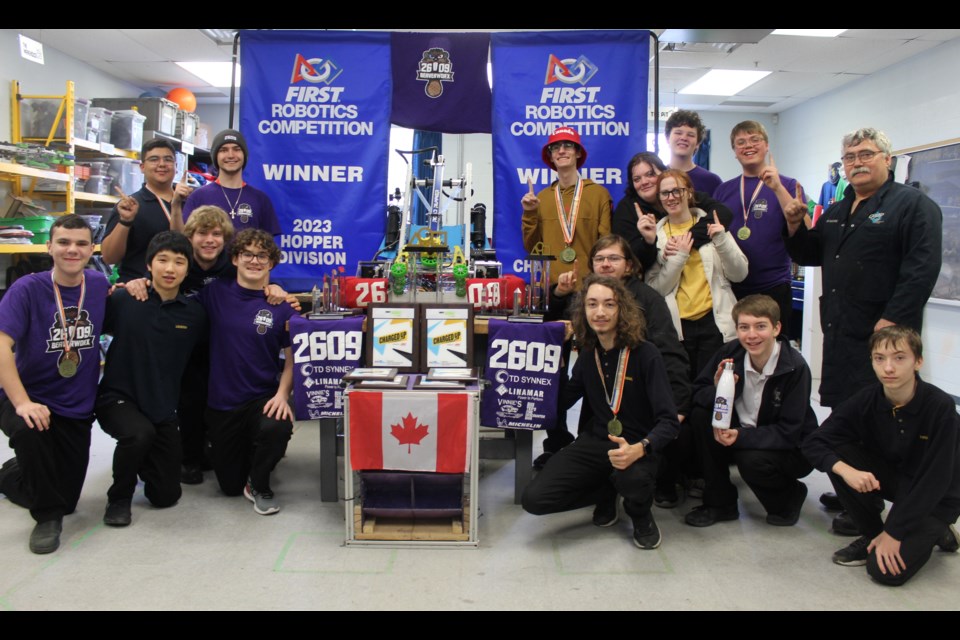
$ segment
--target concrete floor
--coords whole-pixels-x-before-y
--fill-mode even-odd
[[[765,525],[763,509],[741,482],[741,520],[698,529],[683,525],[682,516],[699,501],[688,501],[674,510],[654,509],[664,540],[657,551],[640,551],[631,544],[629,518],[606,530],[591,526],[591,509],[541,517],[529,516],[513,503],[513,462],[481,461],[479,547],[443,549],[344,547],[344,502],[319,502],[317,423],[301,422],[272,483],[284,509],[270,518],[256,515],[247,499],[222,497],[210,471],[204,484],[185,487],[181,503],[165,511],[150,508],[138,487],[130,528],[106,528],[101,522],[110,475],[113,441],[95,426],[88,477],[77,512],[65,518],[61,549],[43,557],[29,553],[27,542],[33,523],[28,512],[0,498],[0,608],[15,610],[266,609],[534,610],[639,609],[845,610],[850,609],[917,610],[959,608],[960,556],[937,551],[917,578],[898,590],[873,585],[863,568],[843,568],[830,562],[831,552],[853,540],[828,534],[831,517],[816,500],[830,483],[819,471],[808,477],[809,494],[799,524],[786,529]],[[0,460],[11,456],[5,441],[0,446]]]

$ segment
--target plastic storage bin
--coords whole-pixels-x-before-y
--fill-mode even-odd
[[[179,110],[177,114],[176,136],[185,142],[193,144],[195,142],[197,130],[199,126],[199,118],[196,114]]]
[[[90,107],[87,119],[87,130],[86,139],[91,142],[100,143],[109,142],[111,130],[113,111],[102,107]]]
[[[92,175],[87,181],[84,190],[84,192],[102,195],[110,195],[113,178],[108,175]]]
[[[117,148],[140,152],[143,142],[143,131],[146,118],[136,110],[118,110],[113,113],[110,142]]]
[[[119,187],[126,194],[131,194],[139,190],[143,183],[143,175],[139,161],[126,158],[112,158],[107,161],[108,167],[105,173],[114,179],[114,185]],[[109,195],[117,195],[115,192]]]
[[[136,107],[140,114],[146,117],[143,128],[147,130],[153,130],[170,135],[175,135],[178,106],[175,103],[160,97],[151,98],[96,98],[92,100],[95,106],[102,107],[116,111],[121,110],[129,110]]]

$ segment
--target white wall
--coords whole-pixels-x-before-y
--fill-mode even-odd
[[[777,133],[776,163],[785,172],[799,179],[811,193],[819,194],[819,186],[825,179],[827,165],[839,159],[842,135],[865,125],[881,129],[890,137],[895,150],[960,137],[960,85],[955,81],[960,53],[960,39],[949,41],[906,61],[781,113]],[[931,302],[926,306],[923,337],[926,358],[922,376],[955,396],[960,396],[960,345],[957,340],[957,328],[960,324],[960,307]],[[815,337],[811,342],[822,344]]]
[[[0,140],[10,140],[11,134],[10,93],[12,80],[19,80],[22,92],[27,94],[62,95],[65,91],[65,82],[73,79],[77,96],[87,98],[139,96],[144,90],[132,84],[122,81],[56,50],[51,43],[44,43],[45,64],[41,65],[21,58],[19,52],[18,34],[17,30],[3,29],[0,33]]]

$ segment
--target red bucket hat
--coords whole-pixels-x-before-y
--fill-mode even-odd
[[[542,149],[542,158],[545,164],[552,169],[556,168],[551,160],[548,147],[555,142],[568,141],[575,143],[580,147],[581,154],[577,161],[577,168],[580,169],[585,163],[587,156],[587,151],[583,146],[579,134],[572,128],[564,126],[565,127],[559,127],[552,133],[547,142]]]

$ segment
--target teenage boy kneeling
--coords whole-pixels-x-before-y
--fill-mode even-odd
[[[690,418],[702,453],[705,484],[703,504],[686,514],[685,523],[703,528],[721,521],[738,520],[737,489],[730,481],[729,464],[735,462],[742,478],[755,494],[767,513],[766,523],[777,526],[791,526],[797,522],[808,488],[799,480],[813,470],[799,448],[803,439],[817,428],[816,417],[810,405],[811,373],[803,357],[780,336],[779,305],[767,295],[750,295],[737,302],[732,311],[738,338],[722,346],[694,382],[694,408]],[[736,382],[731,429],[712,428],[711,420],[718,382],[726,362],[733,362]]]

